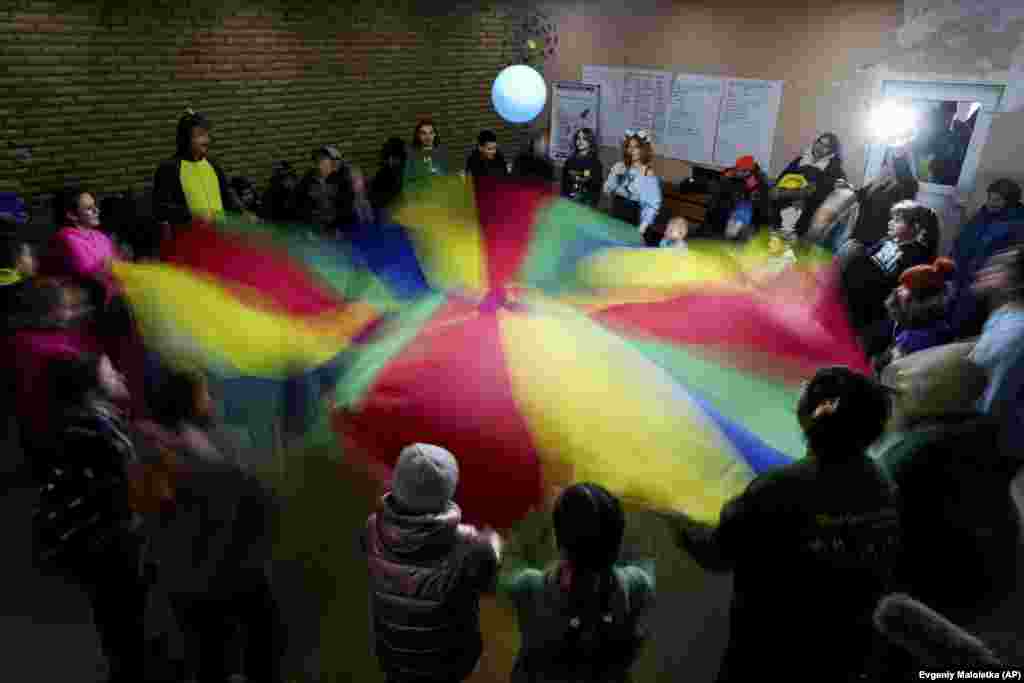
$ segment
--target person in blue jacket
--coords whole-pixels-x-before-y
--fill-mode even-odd
[[[1020,185],[1010,179],[1000,179],[989,185],[987,202],[961,230],[955,242],[950,256],[958,267],[953,281],[954,291],[949,310],[949,321],[959,339],[966,339],[980,335],[988,313],[984,304],[973,291],[971,286],[978,273],[994,255],[1004,250],[1024,238],[1024,206],[1021,202],[1022,190]]]

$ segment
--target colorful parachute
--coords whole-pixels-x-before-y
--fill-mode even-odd
[[[336,244],[310,241],[289,228],[228,222],[213,228],[199,223],[167,249],[168,265],[115,265],[146,335],[165,356],[181,356],[227,375],[272,382],[291,377],[292,399],[317,410],[322,381],[306,381],[334,358],[331,375],[340,375],[330,424],[343,441],[345,458],[385,480],[403,444],[431,440],[452,449],[463,463],[459,497],[470,519],[507,528],[539,502],[544,488],[583,479],[601,482],[624,498],[649,507],[680,510],[709,521],[756,473],[802,455],[803,445],[793,410],[800,382],[822,365],[845,364],[867,371],[866,363],[849,329],[826,260],[814,256],[779,278],[754,277],[767,255],[758,240],[740,250],[694,243],[688,252],[642,248],[634,229],[533,185],[443,178],[416,188],[394,212],[394,224],[361,228]]]
[[[585,479],[601,482],[626,499],[654,508],[682,510],[700,519],[715,520],[723,502],[740,491],[756,473],[802,455],[802,442],[793,411],[800,382],[822,365],[843,363],[866,371],[866,364],[844,320],[838,295],[820,262],[767,286],[747,279],[755,254],[710,249],[684,254],[670,250],[637,249],[629,228],[530,186],[502,185],[484,178],[471,185],[448,179],[434,193],[414,197],[395,214],[405,224],[422,272],[437,291],[379,328],[369,344],[353,351],[351,365],[339,386],[333,425],[344,442],[346,455],[385,479],[402,445],[412,441],[434,441],[454,450],[462,464],[461,502],[470,518],[503,527],[520,519],[539,499],[543,488]],[[644,264],[658,264],[664,279],[648,277]]]
[[[203,223],[196,223],[169,246],[166,263],[136,264],[117,261],[111,268],[133,309],[147,345],[171,363],[188,363],[209,369],[225,376],[283,378],[307,371],[331,360],[380,315],[376,308],[360,301],[346,301],[326,288],[298,264],[275,251],[231,237]]]
[[[344,439],[346,457],[363,459],[385,476],[402,446],[415,440],[442,444],[460,459],[461,480],[459,499],[471,520],[508,528],[541,501],[543,486],[560,486],[581,480],[600,481],[628,500],[660,509],[682,509],[702,519],[715,519],[722,504],[748,484],[756,472],[789,460],[702,399],[691,393],[637,349],[572,308],[537,294],[500,290],[484,297],[438,294],[424,300],[378,331],[379,338],[358,353],[345,381],[340,383],[334,423]]]

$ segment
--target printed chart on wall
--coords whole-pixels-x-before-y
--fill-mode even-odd
[[[701,163],[712,163],[713,159],[724,86],[723,80],[719,78],[687,74],[677,74],[674,80],[667,112],[662,151],[663,156]]]
[[[599,138],[601,146],[618,147],[626,130],[647,130],[653,134],[656,142],[662,137],[666,112],[671,90],[672,74],[664,71],[585,65],[581,77],[584,83],[600,86]]]
[[[600,85],[600,142],[601,146],[618,147],[626,129],[647,129],[654,134],[656,152],[662,156],[697,163],[727,167],[733,165],[739,156],[752,155],[766,170],[770,166],[776,127],[781,101],[783,82],[713,76],[601,66],[585,65],[582,70],[582,81]]]
[[[572,153],[575,133],[582,128],[589,128],[595,132],[599,132],[600,86],[581,82],[559,81],[552,84],[551,129],[553,133],[551,137],[549,153],[552,159],[559,161],[565,161]]]
[[[714,155],[714,164],[724,166],[731,166],[739,156],[751,155],[765,168],[770,167],[775,132],[782,96],[782,82],[747,79],[726,79]]]

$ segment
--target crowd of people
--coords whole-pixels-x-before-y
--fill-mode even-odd
[[[593,131],[581,129],[559,177],[542,134],[508,163],[493,131],[482,131],[461,173],[528,179],[635,226],[649,246],[684,250],[689,234],[740,241],[769,229],[773,274],[794,266],[810,243],[834,250],[851,324],[877,370],[871,378],[840,367],[822,368],[805,384],[794,415],[807,440],[806,458],[756,478],[709,526],[677,513],[663,515],[680,548],[708,571],[734,574],[729,643],[717,680],[745,682],[772,672],[803,680],[909,680],[910,673],[944,664],[943,653],[893,614],[910,610],[957,634],[940,615],[966,623],[1014,590],[1020,526],[1009,488],[1021,465],[1024,416],[1024,214],[1020,186],[1006,178],[990,185],[986,205],[962,227],[950,253],[939,255],[939,217],[915,199],[919,185],[900,149],[889,174],[855,189],[845,177],[839,138],[826,132],[772,181],[753,157],[741,157],[714,186],[702,226],[665,213],[650,132],[629,130],[606,177]],[[331,145],[319,147],[301,179],[287,162],[276,163],[266,192],[227,174],[210,156],[211,122],[189,110],[178,125],[174,155],[155,170],[150,233],[106,229],[95,195],[78,187],[64,193],[56,233],[41,245],[6,218],[0,281],[4,310],[6,402],[28,464],[23,480],[40,490],[33,522],[36,564],[83,586],[113,681],[156,680],[146,657],[144,615],[154,586],[165,593],[186,643],[186,659],[175,680],[221,683],[239,672],[249,681],[286,681],[282,665],[288,634],[267,575],[280,500],[250,469],[242,448],[220,422],[203,369],[169,367],[146,351],[109,265],[116,259],[159,259],[159,244],[198,217],[217,220],[228,214],[301,227],[316,238],[339,239],[360,226],[379,224],[402,190],[427,178],[457,172],[434,121],[418,121],[410,143],[392,137],[382,146],[379,171],[369,180]],[[623,558],[623,503],[598,484],[580,482],[552,495],[547,507],[561,559],[547,570],[523,562],[522,539],[464,525],[455,501],[459,459],[441,445],[412,444],[397,455],[393,484],[360,537],[370,576],[371,626],[381,669],[391,683],[449,683],[470,677],[482,654],[479,597],[488,592],[506,595],[518,613],[522,642],[512,681],[625,681],[651,630],[656,578],[650,558]],[[958,663],[1006,665],[983,644],[962,632]]]

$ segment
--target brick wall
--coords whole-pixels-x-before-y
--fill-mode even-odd
[[[0,164],[0,188],[30,194],[51,191],[73,177],[100,192],[143,188],[159,162],[173,153],[176,122],[187,104],[207,113],[214,123],[212,154],[230,174],[248,175],[263,185],[275,159],[287,159],[302,169],[309,167],[312,148],[332,142],[370,174],[377,170],[379,148],[390,135],[409,140],[417,116],[432,114],[456,162],[470,151],[480,128],[495,128],[508,153],[525,143],[525,128],[502,123],[490,105],[490,85],[497,72],[516,58],[511,39],[522,15],[507,6],[480,1],[422,3],[417,0],[298,2],[291,0],[145,0],[132,4],[119,0],[101,2],[0,0],[0,136],[7,141]],[[18,160],[17,150],[30,148],[31,161]]]

